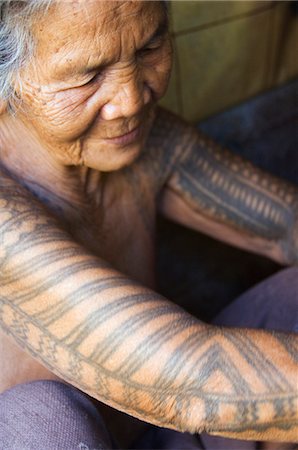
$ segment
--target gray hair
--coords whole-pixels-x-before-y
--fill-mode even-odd
[[[34,42],[30,31],[33,22],[38,14],[45,13],[49,7],[55,0],[0,0],[0,100],[7,101],[9,110],[13,110],[17,100],[13,87],[14,81],[18,80],[20,88],[21,88],[21,80],[18,79],[20,69],[32,58],[34,47]],[[166,11],[167,11],[167,1],[161,1]]]
[[[8,102],[9,109],[11,109],[16,100],[12,82],[17,78],[19,71],[24,65],[31,58],[33,49],[33,40],[30,31],[33,18],[39,13],[46,10],[52,0],[0,0],[0,99]]]

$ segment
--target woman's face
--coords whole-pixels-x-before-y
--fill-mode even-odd
[[[103,171],[116,170],[131,163],[139,154],[152,123],[154,104],[166,91],[171,65],[171,45],[169,39],[165,12],[161,3],[154,1],[114,1],[82,0],[67,2],[57,2],[41,20],[37,21],[32,31],[37,45],[33,62],[24,68],[21,74],[22,86],[20,93],[22,105],[16,117],[25,127],[26,132],[34,135],[51,156],[66,165],[83,165]]]

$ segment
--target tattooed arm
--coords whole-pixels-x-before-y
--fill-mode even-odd
[[[176,159],[175,165],[162,193],[160,205],[161,212],[171,219],[221,240],[244,249],[264,255],[273,259],[282,264],[298,264],[298,187],[268,174],[256,168],[250,163],[222,148],[179,119],[162,111],[159,126],[164,127],[167,122],[172,123],[172,127],[176,132],[178,143],[174,143],[174,147],[179,146],[179,141],[186,143],[180,147],[180,158]]]
[[[297,437],[298,404],[297,395],[297,336],[251,330],[223,329],[203,324],[154,292],[141,286],[114,270],[99,258],[93,256],[70,238],[40,204],[3,173],[0,183],[0,321],[2,329],[23,348],[52,371],[97,399],[146,421],[179,430],[198,431],[206,430],[211,433],[238,438],[291,441]]]

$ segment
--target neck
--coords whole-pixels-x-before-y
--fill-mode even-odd
[[[73,220],[75,215],[80,211],[85,210],[87,205],[90,200],[90,186],[88,186],[89,170],[83,167],[66,166],[55,160],[43,145],[38,141],[37,137],[29,133],[25,126],[14,117],[4,113],[0,118],[0,164],[6,168],[18,182],[24,185],[56,214],[68,221]],[[101,176],[98,172],[96,182],[98,190]]]

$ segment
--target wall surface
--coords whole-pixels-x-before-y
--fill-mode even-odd
[[[234,106],[262,92],[289,81],[298,75],[298,12],[297,3],[284,1],[181,1],[172,0],[170,4],[170,17],[175,53],[175,62],[168,92],[162,104],[177,113],[194,122]]]

